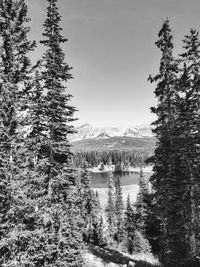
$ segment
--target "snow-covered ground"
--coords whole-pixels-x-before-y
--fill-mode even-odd
[[[87,253],[84,255],[85,265],[84,267],[106,267],[104,266],[109,267],[118,267],[122,265],[118,265],[113,263],[106,263],[106,266],[101,259],[97,257],[90,253]]]
[[[129,194],[131,202],[135,202],[136,200],[137,195],[139,191],[139,186],[135,184],[131,185],[122,186],[122,191],[124,204],[126,204],[126,201]],[[100,200],[100,203],[103,208],[105,208],[107,202],[108,194],[108,189],[106,188],[92,188],[95,189],[93,190],[98,192]]]
[[[149,124],[136,126],[129,125],[125,126],[117,127],[107,126],[103,127],[97,127],[86,123],[86,124],[79,126],[76,127],[76,129],[77,133],[72,135],[70,138],[71,141],[77,141],[94,138],[97,139],[103,139],[111,137],[121,136],[132,137],[140,138],[147,137],[151,137],[153,136],[150,125]]]
[[[95,173],[109,172],[113,172],[115,169],[115,165],[104,165],[103,171],[102,169],[101,171],[101,167],[99,164],[99,166],[91,168],[89,168],[89,171]]]
[[[126,203],[127,197],[129,194],[131,202],[135,202],[136,200],[137,195],[139,191],[139,187],[137,184],[133,184],[131,185],[126,185],[122,186],[122,191],[124,203]],[[105,207],[107,199],[108,191],[107,193],[108,189],[106,188],[97,188],[93,187],[94,191],[98,191],[99,196],[101,205],[104,207]],[[144,173],[146,172],[150,173],[154,171],[152,171],[152,166],[147,166],[143,168],[142,169]],[[108,165],[110,166],[105,166],[105,168],[104,172],[114,171],[114,165]],[[129,171],[132,172],[140,172],[140,168],[139,167],[133,168],[135,167],[129,167]],[[92,172],[96,173],[100,173],[103,172],[99,170],[99,167],[96,167],[92,169]],[[90,170],[91,172],[91,169]]]
[[[102,171],[100,167],[101,166],[94,167],[89,169],[89,171],[93,172],[94,173],[108,172],[116,170],[115,169],[115,165],[104,165],[104,169]],[[140,167],[128,167],[126,171],[133,172],[140,172],[141,167],[140,169]],[[143,171],[144,172],[153,172],[152,170],[152,166],[146,166],[142,168]]]
[[[160,266],[159,263],[158,259],[157,259],[150,253],[140,253],[132,255],[131,255],[124,253],[124,255],[127,255],[133,259],[139,261],[143,261],[151,264],[156,266]]]
[[[151,166],[146,166],[142,168],[143,171],[144,172],[153,172],[153,167]],[[141,167],[140,169],[140,167],[129,167],[129,171],[132,172],[140,172]]]
[[[121,265],[113,263],[105,263],[99,258],[90,253],[87,253],[84,255],[85,265],[84,267],[118,267],[127,266],[125,265]],[[124,255],[126,255],[133,259],[137,261],[142,261],[151,264],[152,267],[155,266],[160,266],[157,259],[154,258],[151,253],[146,254],[142,253],[133,255],[125,254],[124,252]],[[144,263],[140,266],[143,267],[147,265]]]

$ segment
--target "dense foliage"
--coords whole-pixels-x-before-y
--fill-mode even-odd
[[[140,150],[122,151],[117,150],[99,151],[86,151],[78,152],[74,153],[73,159],[74,161],[75,166],[80,167],[85,160],[88,162],[89,167],[95,167],[99,165],[100,163],[107,164],[111,164],[118,165],[122,163],[126,165],[133,166],[144,166],[147,158],[152,155],[153,151],[149,150],[145,150],[139,149]]]
[[[26,26],[27,20],[27,6],[23,0],[5,0],[0,3],[1,24],[1,69],[0,73],[1,77],[1,161],[1,219],[0,223],[1,235],[1,263],[7,266],[75,266],[80,267],[82,263],[81,250],[82,237],[81,233],[82,223],[80,210],[79,183],[76,171],[72,164],[72,156],[68,139],[68,135],[74,132],[73,127],[69,124],[74,120],[73,115],[75,108],[69,104],[71,95],[66,94],[66,82],[71,78],[70,69],[65,62],[65,56],[60,45],[67,40],[61,35],[61,29],[59,25],[60,17],[55,0],[48,0],[47,18],[44,24],[44,39],[40,42],[46,46],[46,50],[40,64],[35,66],[36,72],[32,67],[27,53],[34,49],[35,43],[26,39],[30,28]]]
[[[25,258],[27,247],[27,237],[25,233],[27,229],[27,223],[24,217],[27,211],[27,200],[25,195],[27,179],[26,176],[26,169],[24,172],[24,167],[26,167],[25,159],[26,150],[24,147],[23,131],[20,131],[22,125],[21,112],[26,110],[27,96],[27,92],[29,88],[31,68],[31,63],[28,57],[28,53],[33,50],[35,46],[35,42],[29,41],[27,37],[29,29],[26,25],[27,19],[27,7],[24,0],[17,1],[7,0],[0,1],[0,38],[1,42],[0,47],[1,52],[0,59],[0,191],[0,237],[1,241],[0,250],[0,264],[6,263],[9,266],[28,260]]]
[[[199,46],[200,46],[198,34],[195,30],[191,30],[190,35],[185,36],[184,43],[184,47],[185,51],[181,54],[179,59],[174,59],[173,54],[173,46],[171,30],[169,26],[169,21],[166,19],[159,34],[159,38],[156,44],[161,51],[162,55],[160,65],[159,74],[154,77],[150,77],[150,82],[157,82],[155,93],[158,100],[158,104],[156,108],[152,108],[152,112],[157,115],[157,120],[153,123],[154,131],[158,140],[154,155],[150,160],[154,165],[154,173],[150,180],[153,186],[153,212],[158,221],[160,221],[160,257],[164,266],[195,266],[199,264],[199,192],[200,188],[199,185],[200,145],[199,116],[200,100],[199,73],[200,69]]]

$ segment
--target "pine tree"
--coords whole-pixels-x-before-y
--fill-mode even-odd
[[[42,83],[42,76],[39,70],[36,70],[32,78],[28,100],[28,109],[26,119],[26,132],[24,146],[26,153],[26,161],[24,165],[24,174],[27,178],[29,182],[24,184],[23,191],[26,198],[26,215],[25,219],[27,232],[26,264],[37,266],[43,266],[45,263],[44,256],[46,253],[46,247],[45,243],[46,239],[46,234],[44,226],[48,220],[44,216],[43,206],[46,201],[47,191],[46,182],[48,178],[48,174],[46,172],[46,166],[48,163],[48,159],[46,153],[46,146],[44,147],[45,142],[47,138],[47,134],[46,133],[48,129],[45,121],[44,104],[45,104]]]
[[[96,246],[101,246],[106,244],[106,240],[104,234],[104,223],[102,215],[101,210],[99,207],[98,203],[96,200],[96,198],[94,192],[92,191],[94,207],[93,205],[92,219],[91,217],[92,225],[92,241],[91,243]]]
[[[128,195],[127,199],[127,203],[125,213],[124,225],[125,235],[125,245],[128,252],[128,253],[132,254],[134,250],[134,236],[136,228],[136,224],[135,215],[133,208],[130,201],[130,195]]]
[[[200,117],[199,114],[199,96],[200,66],[200,46],[199,35],[196,30],[191,30],[189,35],[185,35],[184,44],[185,52],[181,56],[181,74],[178,83],[178,88],[179,94],[177,97],[177,114],[174,134],[176,155],[175,157],[176,165],[175,174],[177,178],[178,189],[175,191],[177,200],[179,198],[179,217],[175,220],[179,220],[179,224],[185,228],[182,231],[181,240],[185,253],[179,252],[181,260],[177,259],[183,266],[185,264],[195,266],[199,253],[198,242],[200,230],[198,221],[199,213],[199,191],[200,185],[199,178],[199,171],[198,169],[200,157],[199,158],[200,152],[199,145],[200,147],[199,127],[198,122]],[[174,254],[178,254],[176,250],[174,248]],[[172,216],[171,220],[176,216]]]
[[[149,243],[151,248],[151,252],[157,257],[159,257],[161,253],[162,248],[163,250],[162,243],[163,234],[162,227],[162,222],[160,218],[155,212],[156,206],[155,208],[156,203],[154,199],[154,196],[152,192],[149,194],[148,201],[148,206],[147,204],[148,210],[146,224],[146,232],[145,234],[147,239]]]
[[[81,194],[82,208],[81,208],[84,225],[83,230],[84,228],[83,237],[84,241],[97,245],[99,244],[98,229],[100,222],[100,217],[101,213],[99,204],[97,201],[96,195],[93,191],[91,185],[90,177],[89,176],[87,163],[85,163],[82,169],[81,180]]]
[[[163,249],[160,253],[163,263],[170,259],[171,244],[173,243],[171,236],[168,232],[172,225],[169,219],[172,213],[174,214],[173,208],[176,202],[177,203],[175,194],[174,193],[176,186],[174,175],[175,162],[174,161],[173,155],[175,155],[174,146],[174,140],[173,138],[175,121],[176,107],[175,102],[177,94],[176,85],[177,87],[177,79],[178,65],[177,60],[175,60],[172,53],[174,45],[172,41],[173,39],[169,25],[169,20],[166,20],[163,25],[158,35],[159,39],[156,43],[157,47],[161,50],[162,54],[160,64],[159,74],[154,77],[150,76],[149,81],[158,83],[155,90],[155,95],[158,101],[158,106],[151,109],[152,112],[157,115],[157,119],[153,124],[154,128],[153,130],[158,140],[154,155],[150,160],[154,165],[153,169],[154,173],[150,179],[153,188],[154,196],[155,210],[154,208],[155,215],[162,224],[162,235],[161,240]],[[179,227],[174,220],[173,225],[174,229],[174,233],[180,231]],[[177,206],[176,209],[180,209]]]
[[[162,222],[162,235],[160,239],[162,248],[160,252],[162,263],[167,266],[195,266],[198,255],[198,245],[197,238],[199,230],[197,220],[198,215],[199,183],[198,179],[199,173],[197,166],[199,165],[199,129],[198,125],[199,117],[199,46],[198,33],[192,29],[189,36],[186,36],[184,41],[186,52],[182,54],[179,61],[183,66],[179,69],[180,77],[176,76],[178,69],[178,61],[175,61],[172,55],[173,44],[168,22],[167,20],[159,34],[159,41],[156,43],[162,52],[160,68],[160,74],[151,80],[157,82],[155,93],[158,99],[158,107],[151,110],[159,117],[154,123],[155,127],[154,131],[158,140],[158,144],[155,151],[155,155],[151,160],[154,164],[154,174],[151,178],[154,191],[154,198],[153,203],[155,214],[158,220]]]
[[[0,186],[1,193],[0,218],[0,236],[1,240],[0,251],[0,260],[1,264],[5,263],[8,267],[11,264],[18,265],[23,262],[26,251],[26,244],[27,238],[25,229],[26,225],[24,219],[26,208],[26,199],[23,193],[23,183],[27,180],[22,169],[26,152],[23,148],[23,135],[21,131],[21,127],[20,112],[26,109],[27,97],[27,92],[30,79],[31,65],[28,55],[28,53],[34,49],[35,43],[28,40],[27,35],[30,29],[25,25],[28,21],[27,14],[27,6],[23,0],[2,0],[0,3],[0,15],[1,19],[0,24],[1,51],[0,66],[0,121],[0,175],[1,179]]]
[[[149,210],[149,190],[147,182],[146,182],[144,174],[142,169],[140,170],[139,181],[139,191],[135,205],[136,209],[136,214],[137,228],[144,236],[145,238],[146,234],[147,224]]]
[[[137,223],[137,219],[136,212],[134,205],[132,205],[130,201],[130,197],[128,194],[127,200],[127,204],[125,213],[124,224],[124,233],[125,247],[128,252],[128,253],[133,254],[134,252],[137,253],[145,253],[150,252],[150,245],[147,239],[138,227]]]
[[[118,243],[121,243],[123,239],[124,228],[123,221],[124,221],[123,200],[122,189],[121,184],[120,177],[118,176],[115,182],[115,196],[116,200],[115,205],[115,209],[116,215],[115,213],[116,219],[116,231],[115,238]]]
[[[101,215],[99,224],[98,225],[97,233],[98,241],[98,245],[101,246],[105,246],[107,243],[106,238],[105,240],[104,229],[105,226],[104,225],[103,216]]]
[[[81,235],[82,231],[82,224],[81,220],[79,195],[78,191],[79,183],[76,172],[72,164],[72,154],[70,150],[70,145],[68,139],[68,135],[74,133],[74,127],[70,124],[74,119],[73,115],[75,108],[69,104],[72,95],[66,93],[66,82],[73,76],[69,73],[70,69],[65,62],[65,56],[62,50],[61,44],[67,41],[61,34],[62,29],[59,24],[62,17],[58,14],[57,0],[48,0],[47,18],[44,24],[44,31],[43,35],[45,39],[40,42],[47,48],[43,56],[42,75],[43,88],[46,92],[44,99],[44,117],[47,129],[46,136],[42,148],[42,161],[45,166],[43,170],[46,177],[44,186],[45,194],[38,212],[43,215],[41,219],[42,231],[45,233],[43,243],[43,247],[42,264],[50,266],[61,266],[78,267],[82,266],[81,247],[82,239]]]
[[[116,215],[115,196],[113,180],[113,176],[111,172],[110,171],[107,184],[108,188],[108,201],[107,205],[106,210],[105,209],[106,214],[108,229],[108,235],[111,243],[112,243],[116,232]]]

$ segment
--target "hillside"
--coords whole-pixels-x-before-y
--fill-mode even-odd
[[[72,146],[72,150],[75,152],[80,151],[86,151],[93,150],[97,151],[102,150],[124,150],[122,151],[129,150],[148,150],[150,151],[154,149],[156,141],[156,137],[145,137],[141,138],[122,136],[114,136],[116,137],[111,137],[104,139],[98,139],[94,138],[81,140],[79,141],[71,142]]]

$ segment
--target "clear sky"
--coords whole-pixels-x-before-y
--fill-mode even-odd
[[[66,62],[73,67],[72,73],[75,78],[68,83],[68,91],[74,96],[72,103],[79,111],[75,114],[79,119],[79,124],[87,122],[96,125],[105,125],[109,126],[116,125],[133,125],[146,123],[150,123],[154,118],[149,109],[153,105],[155,105],[154,88],[147,80],[149,74],[156,74],[159,68],[160,52],[154,44],[157,38],[157,34],[161,27],[164,20],[168,17],[171,23],[171,27],[174,35],[175,54],[182,52],[182,40],[184,35],[188,33],[191,27],[199,30],[200,22],[200,0],[58,0],[62,19],[63,35],[70,40],[64,46],[64,50],[66,54]],[[41,34],[43,30],[42,25],[46,17],[47,0],[27,0],[29,8],[29,15],[31,19],[31,37],[37,40],[41,40]],[[39,44],[35,53],[36,57],[40,56],[42,52],[42,48]]]

